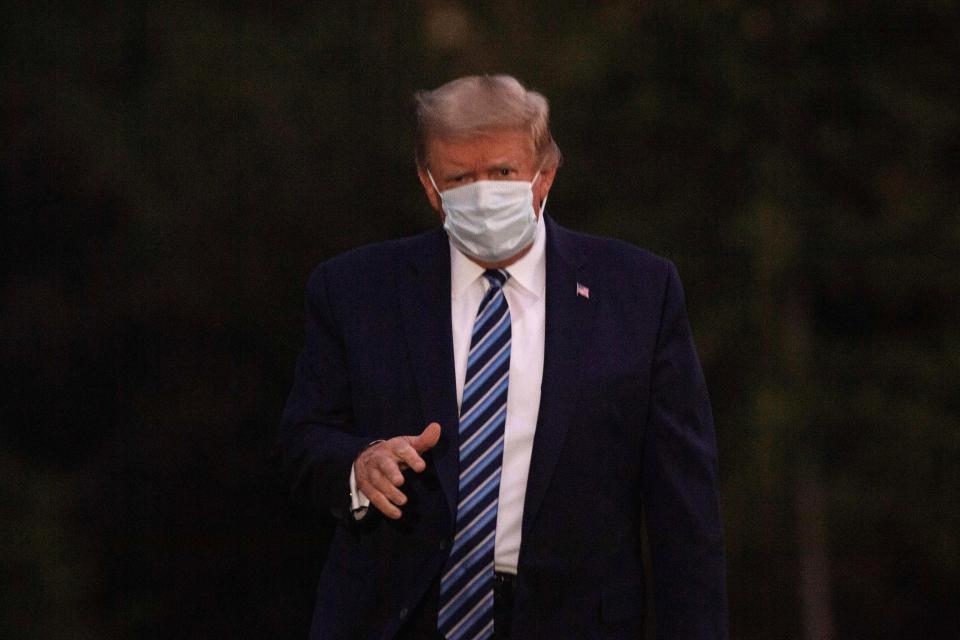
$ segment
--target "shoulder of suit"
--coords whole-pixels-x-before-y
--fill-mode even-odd
[[[444,242],[446,237],[442,230],[436,228],[417,235],[373,243],[354,248],[331,258],[323,263],[337,266],[341,264],[357,266],[367,263],[376,263],[385,260],[391,260],[404,256],[435,243],[439,235],[443,235]]]
[[[442,239],[444,243],[446,237],[441,228],[436,228],[417,235],[373,243],[354,248],[325,260],[315,267],[309,280],[308,288],[312,288],[320,279],[330,282],[352,283],[358,286],[367,284],[366,280],[382,281],[384,275],[397,268],[399,262],[422,251],[427,251],[436,248]],[[443,234],[443,239],[438,238],[438,234]]]
[[[672,264],[670,260],[647,250],[622,240],[614,238],[589,234],[571,230],[554,223],[553,228],[559,236],[558,240],[562,243],[578,249],[588,261],[594,263],[603,269],[622,267],[634,268],[646,271],[663,272],[670,269]]]

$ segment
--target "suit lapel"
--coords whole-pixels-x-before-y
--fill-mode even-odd
[[[541,399],[526,490],[521,536],[526,536],[537,514],[555,469],[578,398],[581,351],[585,336],[589,335],[589,321],[593,306],[587,298],[578,295],[577,287],[583,258],[582,252],[565,231],[559,227],[548,216],[547,225],[544,367],[541,389]]]
[[[420,431],[431,421],[437,421],[442,428],[440,441],[430,453],[450,510],[451,522],[455,519],[459,466],[459,422],[456,401],[456,388],[452,341],[450,291],[450,258],[447,237],[442,228],[413,240],[407,247],[407,264],[401,267],[407,270],[397,276],[399,300],[410,357],[426,423],[419,426]]]

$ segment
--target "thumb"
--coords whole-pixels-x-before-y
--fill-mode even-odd
[[[436,445],[439,439],[441,432],[441,428],[438,423],[432,422],[426,427],[420,435],[413,437],[410,441],[411,446],[419,453],[423,453]]]

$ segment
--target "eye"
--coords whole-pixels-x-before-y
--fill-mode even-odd
[[[504,167],[503,167],[498,170],[498,174],[502,177],[508,177],[512,172],[512,170],[508,168]]]

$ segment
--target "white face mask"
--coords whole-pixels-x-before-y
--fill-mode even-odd
[[[503,261],[517,254],[533,241],[537,224],[537,218],[534,212],[532,186],[539,175],[539,170],[531,182],[487,180],[478,181],[440,192],[431,174],[427,171],[428,177],[440,196],[445,217],[444,228],[454,245],[467,256],[484,263],[494,263]]]

